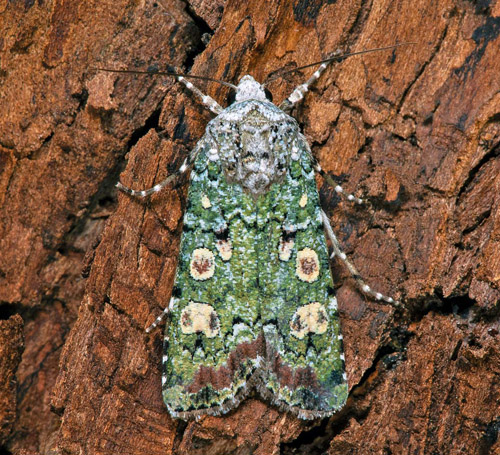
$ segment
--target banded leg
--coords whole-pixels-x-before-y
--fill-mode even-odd
[[[182,76],[177,76],[176,80],[180,82],[192,93],[201,99],[203,105],[213,112],[214,114],[219,115],[223,110],[221,106],[210,96],[206,95],[202,92],[195,86],[191,82],[187,80]]]
[[[145,329],[146,333],[150,333],[153,329],[157,327],[166,315],[167,315],[171,312],[173,308],[174,300],[175,299],[171,298],[169,304],[156,319],[152,324]]]
[[[346,254],[342,251],[339,243],[334,233],[327,215],[322,210],[323,223],[327,233],[327,235],[332,244],[333,250],[331,257],[338,256],[344,263],[355,280],[358,286],[363,293],[373,298],[377,301],[383,301],[397,308],[401,306],[400,302],[395,300],[391,297],[386,296],[378,292],[373,291],[364,281],[355,267],[347,258]]]
[[[115,185],[118,189],[132,196],[137,197],[144,198],[152,194],[160,191],[177,178],[181,175],[185,173],[193,164],[198,152],[198,148],[195,148],[190,154],[184,161],[179,170],[172,174],[166,177],[164,180],[150,188],[142,190],[135,190],[128,187],[119,182]]]
[[[332,177],[325,172],[321,167],[319,163],[312,153],[310,149],[308,149],[308,153],[313,165],[315,171],[319,173],[328,184],[333,187],[337,194],[338,194],[349,202],[353,202],[357,204],[367,204],[367,202],[360,198],[352,194],[346,193],[344,189],[338,184],[334,181]]]
[[[350,56],[359,55],[372,52],[393,49],[403,45],[416,44],[412,42],[408,42],[406,43],[400,43],[392,46],[370,49],[351,53],[329,58],[325,60],[300,67],[292,71],[294,71],[307,68],[321,63],[318,69],[305,83],[298,86],[280,106],[280,109],[288,113],[297,103],[303,99],[305,94],[313,83],[317,80],[328,66],[334,61],[340,61]]]
[[[293,107],[304,98],[305,93],[308,91],[310,86],[315,83],[328,66],[335,60],[333,58],[332,60],[321,64],[318,69],[305,83],[298,86],[285,101],[283,101],[279,108],[286,112],[290,112]],[[310,150],[308,150],[315,169],[325,180],[330,185],[334,188],[337,194],[349,201],[360,204],[366,202],[352,194],[345,192],[343,188],[332,179],[322,168]]]
[[[335,192],[348,201],[353,202],[357,204],[362,204],[367,203],[363,199],[359,198],[352,194],[346,193],[342,187],[334,181],[332,177],[325,172],[315,158],[313,157],[314,168],[323,178],[330,186],[334,187]]]
[[[315,83],[331,62],[322,63],[319,67],[313,74],[305,83],[300,85],[291,93],[287,99],[283,101],[279,107],[285,112],[288,113],[292,110],[295,105],[303,99],[305,94],[309,89],[311,85]]]

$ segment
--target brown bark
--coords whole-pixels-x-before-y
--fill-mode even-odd
[[[165,454],[275,454],[279,453],[380,454],[491,454],[500,452],[499,340],[500,228],[500,59],[500,2],[402,1],[383,3],[352,1],[193,1],[191,7],[180,0],[2,1],[1,9],[0,125],[0,302],[4,320],[0,324],[1,442],[4,453]],[[262,81],[277,68],[298,66],[319,60],[336,49],[344,52],[389,45],[397,41],[417,41],[413,46],[348,59],[331,67],[294,112],[323,168],[349,190],[370,199],[372,209],[355,208],[339,201],[330,187],[320,180],[322,202],[345,249],[372,288],[401,299],[406,311],[396,313],[361,296],[341,264],[332,262],[342,319],[351,396],[344,410],[330,419],[307,423],[288,416],[256,399],[247,400],[233,413],[186,424],[170,419],[160,397],[161,330],[146,335],[143,331],[170,299],[186,193],[186,178],[142,204],[113,190],[117,178],[135,188],[147,188],[178,168],[211,117],[198,101],[169,79],[98,72],[91,67],[144,69],[153,64],[172,64],[189,72],[235,82],[247,72]],[[278,103],[314,69],[277,79],[268,86]],[[198,84],[222,104],[227,90],[216,84]],[[206,48],[201,35],[214,33]]]

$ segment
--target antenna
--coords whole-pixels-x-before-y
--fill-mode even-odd
[[[100,68],[96,67],[91,69],[99,71],[110,72],[114,73],[137,74],[142,74],[154,76],[167,76],[189,78],[214,82],[218,83],[236,90],[237,88],[235,85],[224,81],[208,77],[200,76],[193,75],[184,73],[180,73],[168,70],[167,71],[147,70],[126,70],[116,69]]]
[[[265,86],[274,80],[286,74],[304,69],[326,63],[329,63],[335,61],[340,61],[348,57],[358,55],[374,52],[392,49],[402,46],[406,45],[417,44],[416,42],[406,42],[402,43],[399,43],[391,46],[376,48],[360,51],[350,53],[331,57],[330,58],[312,63],[279,73],[264,84]]]

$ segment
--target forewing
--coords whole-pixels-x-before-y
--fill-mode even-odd
[[[344,360],[336,298],[334,292],[314,172],[305,140],[298,138],[296,159],[292,160],[285,181],[272,187],[259,204],[258,216],[259,232],[259,282],[262,298],[262,322],[266,340],[266,357],[269,373],[265,385],[261,387],[261,393],[275,404],[304,418],[328,416],[342,407],[346,401],[348,389],[344,369]]]
[[[217,160],[212,161],[207,158],[209,149],[207,140],[203,139],[192,172],[176,277],[172,295],[172,310],[166,331],[163,370],[163,398],[172,415],[185,418],[206,414],[219,414],[235,407],[246,395],[256,377],[252,376],[264,354],[264,346],[259,315],[260,301],[257,277],[257,262],[255,230],[256,211],[254,201],[243,193],[241,186],[228,184]]]

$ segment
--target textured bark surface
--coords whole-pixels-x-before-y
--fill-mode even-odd
[[[500,453],[500,324],[500,58],[500,1],[405,0],[390,2],[221,0],[217,1],[145,0],[8,0],[0,1],[0,303],[0,443],[4,454],[276,454],[280,453],[337,454],[487,454]],[[401,299],[406,309],[398,314],[361,296],[341,264],[332,262],[342,320],[351,395],[343,411],[329,419],[307,423],[282,414],[258,399],[249,399],[233,413],[186,424],[170,418],[162,402],[160,390],[161,329],[147,336],[143,330],[168,302],[173,282],[186,194],[186,178],[142,204],[112,189],[118,178],[135,189],[149,187],[177,169],[201,135],[211,114],[171,79],[97,72],[92,67],[140,69],[171,64],[189,72],[235,82],[247,72],[262,82],[278,68],[292,68],[316,61],[335,51],[345,52],[389,45],[398,41],[417,41],[416,45],[345,60],[331,67],[294,112],[323,168],[348,190],[368,198],[373,208],[355,208],[339,201],[333,189],[318,179],[324,206],[345,249],[372,288]],[[277,79],[268,86],[278,103],[315,69]],[[215,84],[198,85],[224,105],[227,89]]]

